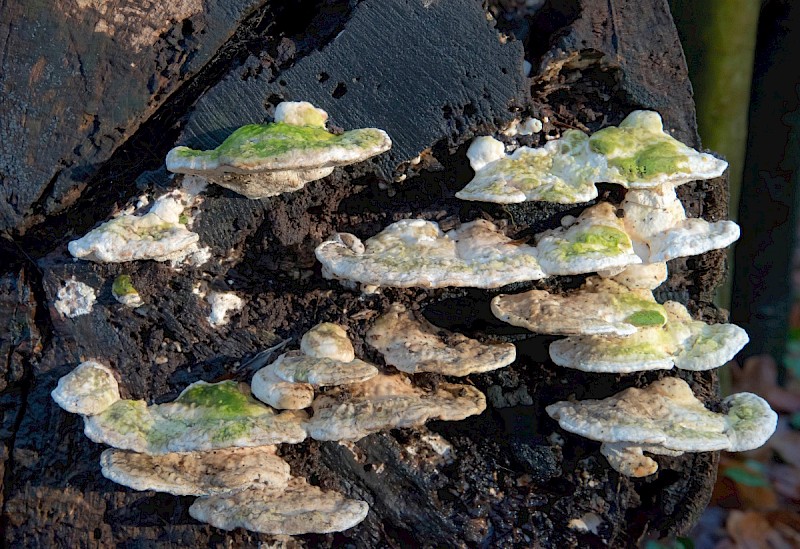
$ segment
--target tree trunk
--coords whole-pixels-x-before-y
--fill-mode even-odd
[[[346,324],[360,357],[378,359],[362,340],[373,319],[394,300],[421,311],[436,324],[472,335],[515,341],[519,359],[510,367],[468,379],[490,396],[487,412],[466,421],[428,424],[452,446],[452,462],[431,460],[419,428],[374,434],[350,446],[312,441],[280,447],[294,474],[370,504],[365,522],[343,533],[296,538],[308,546],[627,546],[641,539],[685,533],[706,505],[715,476],[716,453],[659,458],[659,473],[636,481],[611,471],[595,443],[563,432],[544,412],[544,406],[567,397],[600,398],[664,374],[596,375],[556,368],[546,357],[549,339],[506,326],[490,316],[488,302],[499,291],[391,289],[366,297],[323,278],[312,253],[317,243],[338,229],[366,238],[400,217],[468,221],[483,215],[509,220],[509,234],[526,236],[557,225],[561,215],[583,209],[539,202],[503,207],[458,201],[453,195],[472,177],[464,151],[470,138],[497,130],[521,112],[545,121],[544,133],[527,138],[534,145],[568,127],[597,130],[638,108],[657,109],[677,138],[697,146],[695,115],[685,62],[665,0],[548,3],[537,11],[513,0],[489,2],[494,22],[477,0],[392,0],[269,2],[254,0],[186,0],[164,9],[158,2],[85,0],[6,0],[3,15],[3,76],[2,158],[5,273],[0,281],[0,321],[7,325],[2,344],[3,519],[5,542],[13,547],[212,546],[254,547],[271,538],[243,531],[224,532],[192,520],[187,513],[192,499],[131,490],[104,480],[97,464],[102,447],[84,437],[80,417],[64,413],[49,397],[57,379],[85,359],[94,358],[120,371],[124,396],[156,402],[171,400],[189,382],[247,375],[239,364],[280,338],[295,340],[318,321]],[[267,121],[281,100],[307,100],[326,110],[337,127],[383,127],[393,139],[393,150],[366,163],[345,168],[294,193],[254,201],[212,185],[193,227],[216,259],[200,267],[178,270],[154,261],[108,265],[72,260],[65,246],[141,193],[171,186],[162,158],[175,143],[213,148],[239,124]],[[686,302],[697,316],[710,320],[722,317],[709,303],[723,272],[723,251],[671,263],[670,277],[658,296]],[[726,182],[722,179],[679,188],[688,215],[717,219],[726,216]],[[52,308],[59,289],[71,276],[95,288],[99,299],[90,314],[69,319]],[[192,291],[197,286],[237,291],[247,305],[228,325],[216,329],[208,324],[209,305]],[[109,287],[124,272],[132,277],[147,305],[135,311],[116,303]],[[702,400],[717,403],[715,374],[680,372]],[[600,525],[588,532],[567,526],[590,512],[600,517]],[[563,276],[536,285],[551,290],[576,284]],[[621,190],[611,185],[602,188],[601,199],[620,201]],[[529,79],[524,73],[523,59],[534,65]]]

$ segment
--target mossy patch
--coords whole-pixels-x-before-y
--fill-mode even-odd
[[[133,285],[131,276],[123,273],[115,278],[112,285],[112,293],[116,296],[122,296],[138,294],[138,292]]]
[[[617,169],[626,181],[647,181],[663,174],[672,175],[688,168],[689,157],[685,154],[685,146],[660,131],[654,132],[648,129],[637,128],[609,127],[599,131],[590,137],[589,144],[592,151],[606,156],[609,166]]]
[[[607,256],[615,256],[626,252],[632,245],[631,241],[626,233],[616,228],[605,226],[592,226],[579,234],[570,241],[563,244],[559,248],[564,257],[568,259],[591,254],[597,254]]]

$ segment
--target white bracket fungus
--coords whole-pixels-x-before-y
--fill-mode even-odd
[[[252,380],[252,391],[256,398],[278,409],[302,409],[311,406],[314,396],[314,388],[319,387],[360,383],[378,375],[379,371],[376,367],[355,357],[354,349],[345,331],[341,326],[330,323],[321,323],[309,330],[302,338],[300,351],[292,351],[282,354],[275,361],[256,372]]]
[[[589,201],[597,197],[596,182],[617,183],[632,189],[654,188],[664,185],[673,186],[696,180],[713,178],[722,175],[728,164],[708,154],[698,152],[681,143],[664,131],[660,114],[650,111],[634,111],[617,127],[606,127],[590,137],[578,130],[567,130],[561,138],[549,142],[540,148],[521,147],[508,156],[492,137],[480,137],[473,142],[468,153],[476,177],[456,195],[460,199],[502,203],[516,203],[528,201],[544,201],[560,203],[577,203]]]
[[[201,381],[189,385],[172,403],[148,406],[144,401],[120,400],[98,415],[86,417],[84,433],[92,440],[122,449],[155,455],[173,452],[189,452],[222,448],[262,446],[284,442],[297,443],[305,439],[305,415],[295,412],[275,413],[272,409],[253,399],[247,385],[229,381],[211,384]]]
[[[400,375],[378,375],[365,382],[338,387],[316,397],[312,405],[314,413],[307,426],[308,435],[318,440],[358,440],[372,433],[387,429],[419,426],[431,419],[457,421],[482,412],[486,407],[485,396],[474,387],[467,385],[440,383],[430,391],[412,386],[407,376]]]
[[[57,299],[54,304],[55,309],[60,313],[68,318],[72,318],[90,313],[96,300],[96,293],[94,289],[86,284],[79,281],[73,276],[57,291]]]
[[[633,476],[644,476],[656,471],[657,464],[642,454],[642,450],[656,454],[679,455],[683,452],[697,452],[721,450],[741,451],[754,449],[764,444],[774,431],[777,424],[777,415],[762,398],[749,393],[740,393],[729,396],[722,402],[728,411],[723,414],[711,412],[694,395],[686,382],[678,378],[663,378],[642,389],[630,388],[606,399],[574,402],[563,401],[547,406],[546,411],[565,430],[606,444],[602,453],[610,456],[609,463],[621,473]]]
[[[508,238],[493,224],[484,220],[473,221],[444,234],[436,223],[417,219],[400,220],[362,243],[355,235],[340,233],[320,244],[316,250],[316,256],[322,264],[324,276],[379,286],[440,288],[449,286],[462,287],[495,288],[515,282],[537,280],[552,275],[579,274],[640,263],[641,259],[634,253],[631,241],[610,204],[602,203],[584,211],[574,224],[542,233],[535,247]]]
[[[501,203],[519,203],[529,201],[544,201],[569,204],[589,201],[597,197],[598,193],[595,183],[600,180],[606,166],[603,156],[591,152],[586,134],[576,130],[568,130],[561,139],[550,141],[542,148],[520,147],[509,155],[505,154],[503,144],[491,137],[480,137],[473,141],[467,153],[476,175],[465,188],[456,193],[456,197],[465,200]]]
[[[319,245],[316,250],[316,256],[323,265],[323,274],[329,278],[337,278],[379,286],[439,288],[449,286],[466,286],[484,288],[492,288],[515,282],[539,279],[545,277],[537,261],[535,248],[514,241],[507,237],[490,222],[483,220],[474,221],[444,234],[436,223],[418,219],[407,219],[396,222],[363,243],[355,236],[347,233],[339,234]]]
[[[631,335],[625,336],[592,335],[572,336],[550,343],[550,358],[558,365],[589,372],[626,373],[675,367],[686,370],[701,371],[715,368],[727,363],[750,340],[743,329],[733,324],[709,324],[693,320],[684,306],[676,302],[668,302],[663,305],[669,319],[664,326],[644,327]]]
[[[621,207],[624,212],[624,222],[626,230],[634,242],[634,246],[642,257],[644,263],[661,263],[675,258],[700,254],[710,250],[726,247],[738,239],[740,231],[738,225],[734,221],[725,220],[711,223],[703,219],[691,218],[687,220],[684,209],[675,192],[674,186],[667,185],[655,190],[632,190],[627,193]]]
[[[631,240],[625,231],[623,223],[616,215],[615,208],[609,203],[602,202],[583,211],[572,225],[547,231],[537,236],[537,256],[544,271],[549,275],[572,275],[625,267],[629,265],[641,263],[641,259],[635,254]]]
[[[171,149],[166,158],[167,169],[172,172],[198,175],[249,198],[263,198],[298,190],[307,183],[328,176],[335,167],[359,162],[391,149],[391,140],[383,130],[370,128],[347,131],[340,135],[330,133],[325,127],[328,114],[306,102],[285,102],[277,105],[274,123],[246,125],[236,130],[217,148],[209,151],[200,151],[181,146]]]
[[[60,378],[56,387],[51,393],[52,398],[62,408],[68,412],[87,416],[97,414],[102,412],[121,399],[118,383],[112,370],[106,366],[94,361],[87,361],[82,363],[66,375]]]
[[[112,286],[112,295],[118,302],[126,306],[134,308],[141,306],[144,303],[139,293],[133,285],[130,275],[124,274],[117,276],[114,280]]]
[[[105,222],[82,237],[69,243],[68,250],[72,256],[81,259],[104,263],[114,263],[141,260],[170,261],[178,262],[198,251],[197,246],[200,236],[186,228],[186,219],[182,217],[185,208],[194,202],[195,195],[185,190],[175,190],[158,198],[147,213],[141,214],[124,213]]]
[[[406,373],[430,372],[453,376],[464,376],[474,373],[481,373],[504,367],[512,363],[516,357],[516,347],[510,343],[485,344],[471,338],[436,327],[424,319],[418,319],[402,305],[394,303],[388,312],[379,318],[366,334],[366,342],[380,352],[388,364]]]
[[[212,495],[234,492],[256,485],[277,489],[284,489],[290,481],[290,467],[285,461],[276,455],[274,446],[247,448],[229,448],[199,452],[171,453],[156,456],[110,448],[103,452],[100,459],[102,475],[114,482],[140,491],[151,490],[178,495]]]
[[[237,493],[197,498],[188,511],[193,518],[224,530],[231,530],[241,527],[250,531],[278,535],[293,535],[336,532],[348,529],[363,521],[369,509],[366,502],[348,499],[337,493],[323,491],[300,478],[293,478],[286,489],[272,489],[261,486],[252,487]]]
[[[658,304],[649,290],[632,290],[614,281],[590,276],[579,290],[563,295],[557,295],[541,290],[533,290],[519,294],[496,296],[491,303],[492,312],[499,319],[510,324],[523,327],[536,333],[567,335],[602,334],[629,335],[644,327],[663,326],[667,321],[667,314],[664,308]]]
[[[207,319],[210,324],[215,328],[227,324],[228,320],[228,313],[232,311],[238,311],[242,309],[245,303],[243,299],[238,296],[233,292],[213,292],[207,296],[207,300],[211,307],[211,312]]]

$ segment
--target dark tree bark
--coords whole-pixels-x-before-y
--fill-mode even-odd
[[[524,2],[491,2],[496,25],[476,0],[329,0],[279,3],[211,0],[200,9],[190,0],[155,18],[156,4],[117,23],[111,13],[127,13],[141,3],[76,0],[60,11],[43,2],[8,0],[4,6],[4,99],[11,116],[3,117],[3,221],[13,240],[1,241],[10,258],[0,285],[0,318],[6,326],[2,346],[3,525],[8,546],[84,547],[185,545],[254,547],[271,538],[243,531],[222,532],[189,518],[190,499],[130,490],[102,478],[97,462],[103,448],[85,439],[80,419],[61,411],[48,396],[58,379],[83,359],[96,358],[121,372],[124,396],[163,403],[195,379],[249,378],[239,364],[277,339],[296,338],[319,321],[347,324],[360,357],[379,359],[362,341],[373,319],[394,300],[422,311],[432,322],[476,336],[516,341],[519,359],[509,368],[468,379],[490,395],[489,409],[479,417],[456,423],[433,422],[428,427],[453,445],[452,462],[433,460],[418,429],[375,434],[349,446],[312,441],[280,448],[295,475],[370,503],[370,514],[360,526],[340,534],[297,537],[299,544],[330,546],[627,546],[645,537],[685,533],[705,506],[716,471],[715,453],[657,458],[662,468],[650,478],[633,480],[615,474],[599,453],[599,444],[563,433],[544,413],[544,405],[569,397],[600,398],[664,374],[592,375],[557,368],[546,359],[549,340],[502,324],[491,316],[487,303],[497,291],[389,289],[366,298],[322,277],[312,250],[336,229],[368,237],[396,219],[415,216],[452,223],[485,215],[508,220],[509,234],[525,236],[557,225],[561,215],[584,208],[538,203],[501,207],[459,201],[453,196],[472,176],[464,153],[471,137],[496,130],[521,112],[546,120],[544,133],[526,138],[533,145],[567,127],[597,130],[637,108],[657,109],[676,136],[697,146],[694,110],[683,56],[665,0],[549,3],[536,13],[525,13]],[[275,105],[282,100],[307,100],[328,111],[336,127],[382,127],[393,137],[394,149],[372,161],[344,169],[297,192],[254,201],[216,187],[209,188],[194,227],[216,259],[201,267],[176,270],[154,261],[109,265],[72,261],[64,246],[146,189],[172,185],[161,163],[174,143],[213,147],[240,124],[270,120]],[[709,302],[723,269],[721,251],[670,264],[671,276],[659,296],[686,302],[699,318],[721,318]],[[209,306],[192,292],[197,284],[237,291],[248,303],[228,325],[216,330],[205,321]],[[725,180],[683,186],[679,192],[690,216],[725,217]],[[90,315],[63,318],[52,306],[59,288],[72,276],[96,289],[99,299]],[[115,275],[131,274],[147,305],[136,312],[115,302],[109,290]],[[717,403],[715,375],[682,373],[702,400]],[[567,522],[591,512],[603,520],[594,533],[570,529]],[[574,287],[579,277],[549,279],[538,287]],[[605,185],[600,199],[620,201],[621,190]],[[530,79],[523,72],[524,58],[534,64]],[[440,378],[428,374],[417,381],[434,385]]]

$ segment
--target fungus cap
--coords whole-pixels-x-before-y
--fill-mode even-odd
[[[213,384],[199,381],[188,386],[174,402],[148,406],[144,401],[120,400],[100,414],[85,418],[84,433],[92,440],[117,448],[155,455],[170,453],[209,450],[221,448],[261,446],[285,442],[298,443],[305,439],[305,414],[291,411],[278,414],[253,398],[247,385],[228,381]]]
[[[287,487],[290,477],[290,467],[285,461],[276,455],[274,446],[246,448],[230,448],[198,452],[172,453],[156,456],[115,449],[107,449],[101,455],[100,463],[103,476],[114,482],[140,491],[151,490],[178,495],[194,495],[201,496],[234,492],[256,485],[279,489]]]
[[[685,307],[675,301],[663,304],[669,318],[665,326],[645,327],[626,337],[593,335],[573,336],[550,343],[550,357],[558,365],[589,372],[624,373],[676,367],[683,370],[702,371],[719,367],[733,358],[749,340],[745,330],[733,324],[708,324],[692,319]]]
[[[395,303],[390,307],[389,311],[380,317],[366,334],[366,342],[382,354],[387,364],[407,373],[430,372],[453,376],[462,376],[494,370],[511,364],[516,359],[516,347],[510,343],[485,344],[460,334],[451,332],[434,326],[426,320],[417,318],[401,304]]]
[[[322,264],[324,276],[379,286],[440,288],[448,286],[490,288],[498,287],[514,282],[540,279],[545,276],[536,260],[536,248],[509,239],[493,224],[484,220],[473,221],[445,234],[436,223],[417,219],[405,219],[392,224],[363,243],[352,234],[340,234],[320,244],[316,250],[316,256]]]
[[[133,284],[131,276],[126,274],[120,274],[114,280],[112,286],[112,295],[118,302],[126,306],[134,308],[141,306],[144,303],[139,293]]]
[[[537,246],[538,258],[543,270],[549,275],[564,275],[579,274],[624,267],[643,262],[634,252],[632,243],[621,220],[617,218],[614,206],[604,201],[583,211],[574,224],[544,232],[537,237]]]
[[[613,443],[605,442],[601,444],[600,450],[613,469],[626,476],[633,477],[642,477],[651,475],[658,470],[658,463],[643,453],[644,452],[660,455],[679,456],[684,452],[669,450],[658,445],[633,445],[625,443]]]
[[[274,374],[274,363],[262,368],[255,373],[251,382],[251,388],[253,396],[276,409],[298,410],[310,407],[314,398],[314,387],[307,383],[301,383],[286,381]]]
[[[359,162],[391,149],[391,140],[384,130],[370,128],[347,131],[338,136],[324,129],[328,114],[303,101],[278,104],[274,123],[250,124],[237,129],[214,150],[200,151],[181,146],[172,149],[167,155],[166,164],[169,171],[202,176],[213,182],[251,198],[262,198],[300,189],[307,183],[329,175],[335,167]]]
[[[606,166],[602,156],[591,151],[588,145],[588,137],[579,130],[567,130],[562,138],[550,141],[542,148],[520,147],[509,155],[496,155],[503,152],[502,143],[490,137],[476,137],[467,153],[475,175],[465,188],[455,194],[459,199],[499,203],[519,203],[529,201],[542,201],[571,204],[589,201],[597,197],[598,193],[595,183],[600,180]],[[500,147],[488,148],[498,142]]]
[[[753,449],[764,443],[776,426],[777,416],[761,398],[747,393],[732,395],[725,400],[730,409],[726,414],[711,413],[694,395],[686,382],[678,378],[668,377],[657,381],[642,389],[630,388],[606,399],[571,402],[562,401],[547,407],[547,413],[566,430],[597,441],[613,443],[627,443],[633,446],[651,445],[671,451],[694,452],[730,449]]]
[[[68,374],[60,378],[56,387],[51,393],[53,400],[62,408],[68,412],[88,416],[100,413],[107,409],[121,398],[117,381],[112,370],[106,366],[94,361],[85,361],[79,365]]]
[[[184,208],[181,201],[181,195],[170,193],[156,199],[149,212],[142,214],[124,214],[105,222],[82,237],[69,243],[68,250],[73,257],[102,263],[115,263],[139,260],[178,261],[197,250],[199,235],[189,230],[180,221],[180,215]]]
[[[667,314],[663,307],[657,303],[648,290],[632,290],[614,281],[590,276],[581,289],[564,295],[551,294],[542,290],[533,290],[519,294],[495,296],[491,303],[492,312],[500,320],[539,333],[569,335],[600,334],[629,335],[646,326],[663,326],[667,320]]]
[[[368,380],[378,374],[377,368],[373,365],[359,359],[354,359],[348,362],[326,358],[318,358],[291,351],[280,356],[272,365],[272,371],[277,378],[286,382],[307,383],[313,386],[329,386],[356,383]]]
[[[260,487],[252,487],[237,493],[197,498],[188,511],[193,518],[224,530],[232,530],[240,527],[250,531],[275,535],[294,535],[337,532],[349,529],[364,520],[369,509],[366,502],[348,499],[336,492],[324,492],[300,478],[293,478],[285,490]]]
[[[484,395],[473,386],[444,383],[439,383],[434,390],[426,390],[412,386],[408,377],[401,375],[378,375],[365,382],[335,388],[322,395],[317,396],[313,404],[314,414],[307,426],[308,435],[318,440],[358,440],[372,433],[387,429],[419,426],[431,419],[457,421],[482,412],[486,405]]]
[[[326,322],[318,324],[305,333],[301,339],[300,348],[303,353],[309,357],[326,358],[343,362],[349,362],[355,359],[355,353],[354,348],[344,328],[336,324]]]

